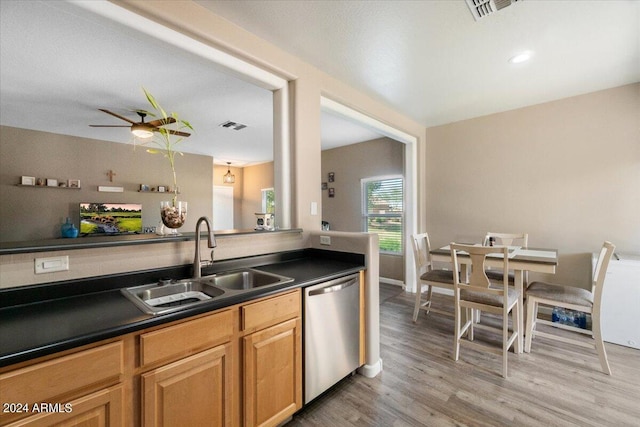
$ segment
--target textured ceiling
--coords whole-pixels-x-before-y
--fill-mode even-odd
[[[345,82],[377,98],[426,126],[438,125],[640,81],[640,1],[545,1],[529,0],[521,1],[475,22],[464,0],[432,1],[220,1],[196,0],[204,7]],[[507,60],[522,50],[534,50],[534,57],[529,63],[514,65]]]
[[[477,22],[472,17],[464,1],[269,1],[197,1],[203,6],[426,125],[430,126],[640,81],[640,1],[522,1]],[[109,20],[97,16],[67,1],[1,1],[0,6],[0,124],[117,142],[132,140],[127,128],[90,128],[88,124],[120,124],[119,120],[97,110],[102,107],[135,120],[134,109],[148,108],[141,87],[149,89],[163,105],[189,119],[196,131],[184,146],[185,151],[211,155],[217,160],[242,165],[272,159],[272,94],[215,70],[211,63]],[[324,149],[379,137],[358,125],[322,113],[322,140]],[[522,48],[536,51],[532,62],[515,66],[506,61]],[[247,129],[237,132],[216,126],[228,119],[249,125]]]

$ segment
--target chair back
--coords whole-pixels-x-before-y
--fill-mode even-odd
[[[425,272],[430,271],[432,267],[431,265],[430,248],[430,243],[428,233],[421,233],[419,234],[413,234],[411,238],[414,258],[415,266],[418,277]]]
[[[489,294],[499,295],[503,295],[505,306],[507,305],[508,281],[508,246],[493,246],[495,247],[471,245],[457,244],[452,242],[450,245],[453,267],[454,271],[458,271],[459,265],[458,257],[461,252],[466,252],[471,259],[471,273],[467,282],[461,282],[459,276],[454,274],[454,288],[457,299],[461,288],[476,292],[485,292]],[[502,254],[503,258],[503,284],[502,288],[489,287],[491,283],[486,274],[486,257],[491,254]]]
[[[598,259],[593,273],[592,292],[594,296],[594,306],[597,300],[598,307],[601,299],[602,291],[605,278],[609,263],[615,249],[615,245],[608,241],[605,241],[600,251]]]
[[[488,247],[490,238],[494,238],[497,245],[513,246],[515,242],[517,244],[523,247],[528,247],[528,233],[505,233],[487,232],[484,238],[483,245]]]

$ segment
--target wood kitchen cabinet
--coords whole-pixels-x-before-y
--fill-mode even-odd
[[[96,392],[64,404],[58,407],[48,407],[52,412],[42,412],[10,424],[7,426],[16,427],[20,426],[31,427],[63,426],[68,427],[119,427],[123,425],[123,386],[117,386]],[[34,412],[33,406],[30,411]]]
[[[241,314],[243,331],[247,332],[242,341],[244,399],[244,426],[272,426],[280,424],[302,407],[302,344],[301,295],[300,290],[296,291],[255,303],[246,305],[241,308]]]
[[[72,426],[81,425],[120,426],[124,424],[123,402],[124,396],[123,387],[119,384],[123,379],[123,341],[116,341],[65,355],[4,372],[0,376],[0,394],[3,407],[0,416],[0,425],[21,426],[42,426],[57,425]]]
[[[233,398],[231,382],[232,372],[232,346],[234,310],[226,310],[139,335],[140,359],[143,367],[163,364],[140,375],[141,393],[141,425],[145,427],[160,426],[230,426],[232,422],[232,406]]]
[[[142,423],[143,427],[162,426],[220,426],[231,425],[230,408],[231,403],[230,388],[230,344],[225,344],[151,371],[142,375],[143,414]]]

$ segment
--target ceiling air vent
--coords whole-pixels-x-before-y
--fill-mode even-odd
[[[473,16],[476,21],[491,14],[496,12],[512,4],[522,0],[465,0]]]
[[[220,124],[219,123],[219,127],[227,128],[230,129],[239,130],[243,129],[247,127],[247,125],[232,121],[227,121]]]

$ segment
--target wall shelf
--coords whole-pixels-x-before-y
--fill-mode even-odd
[[[31,185],[15,184],[16,186],[26,188],[45,188],[52,189],[73,190],[79,190],[82,188],[80,187],[71,187],[67,186],[61,187],[62,186],[57,186],[35,185]]]

